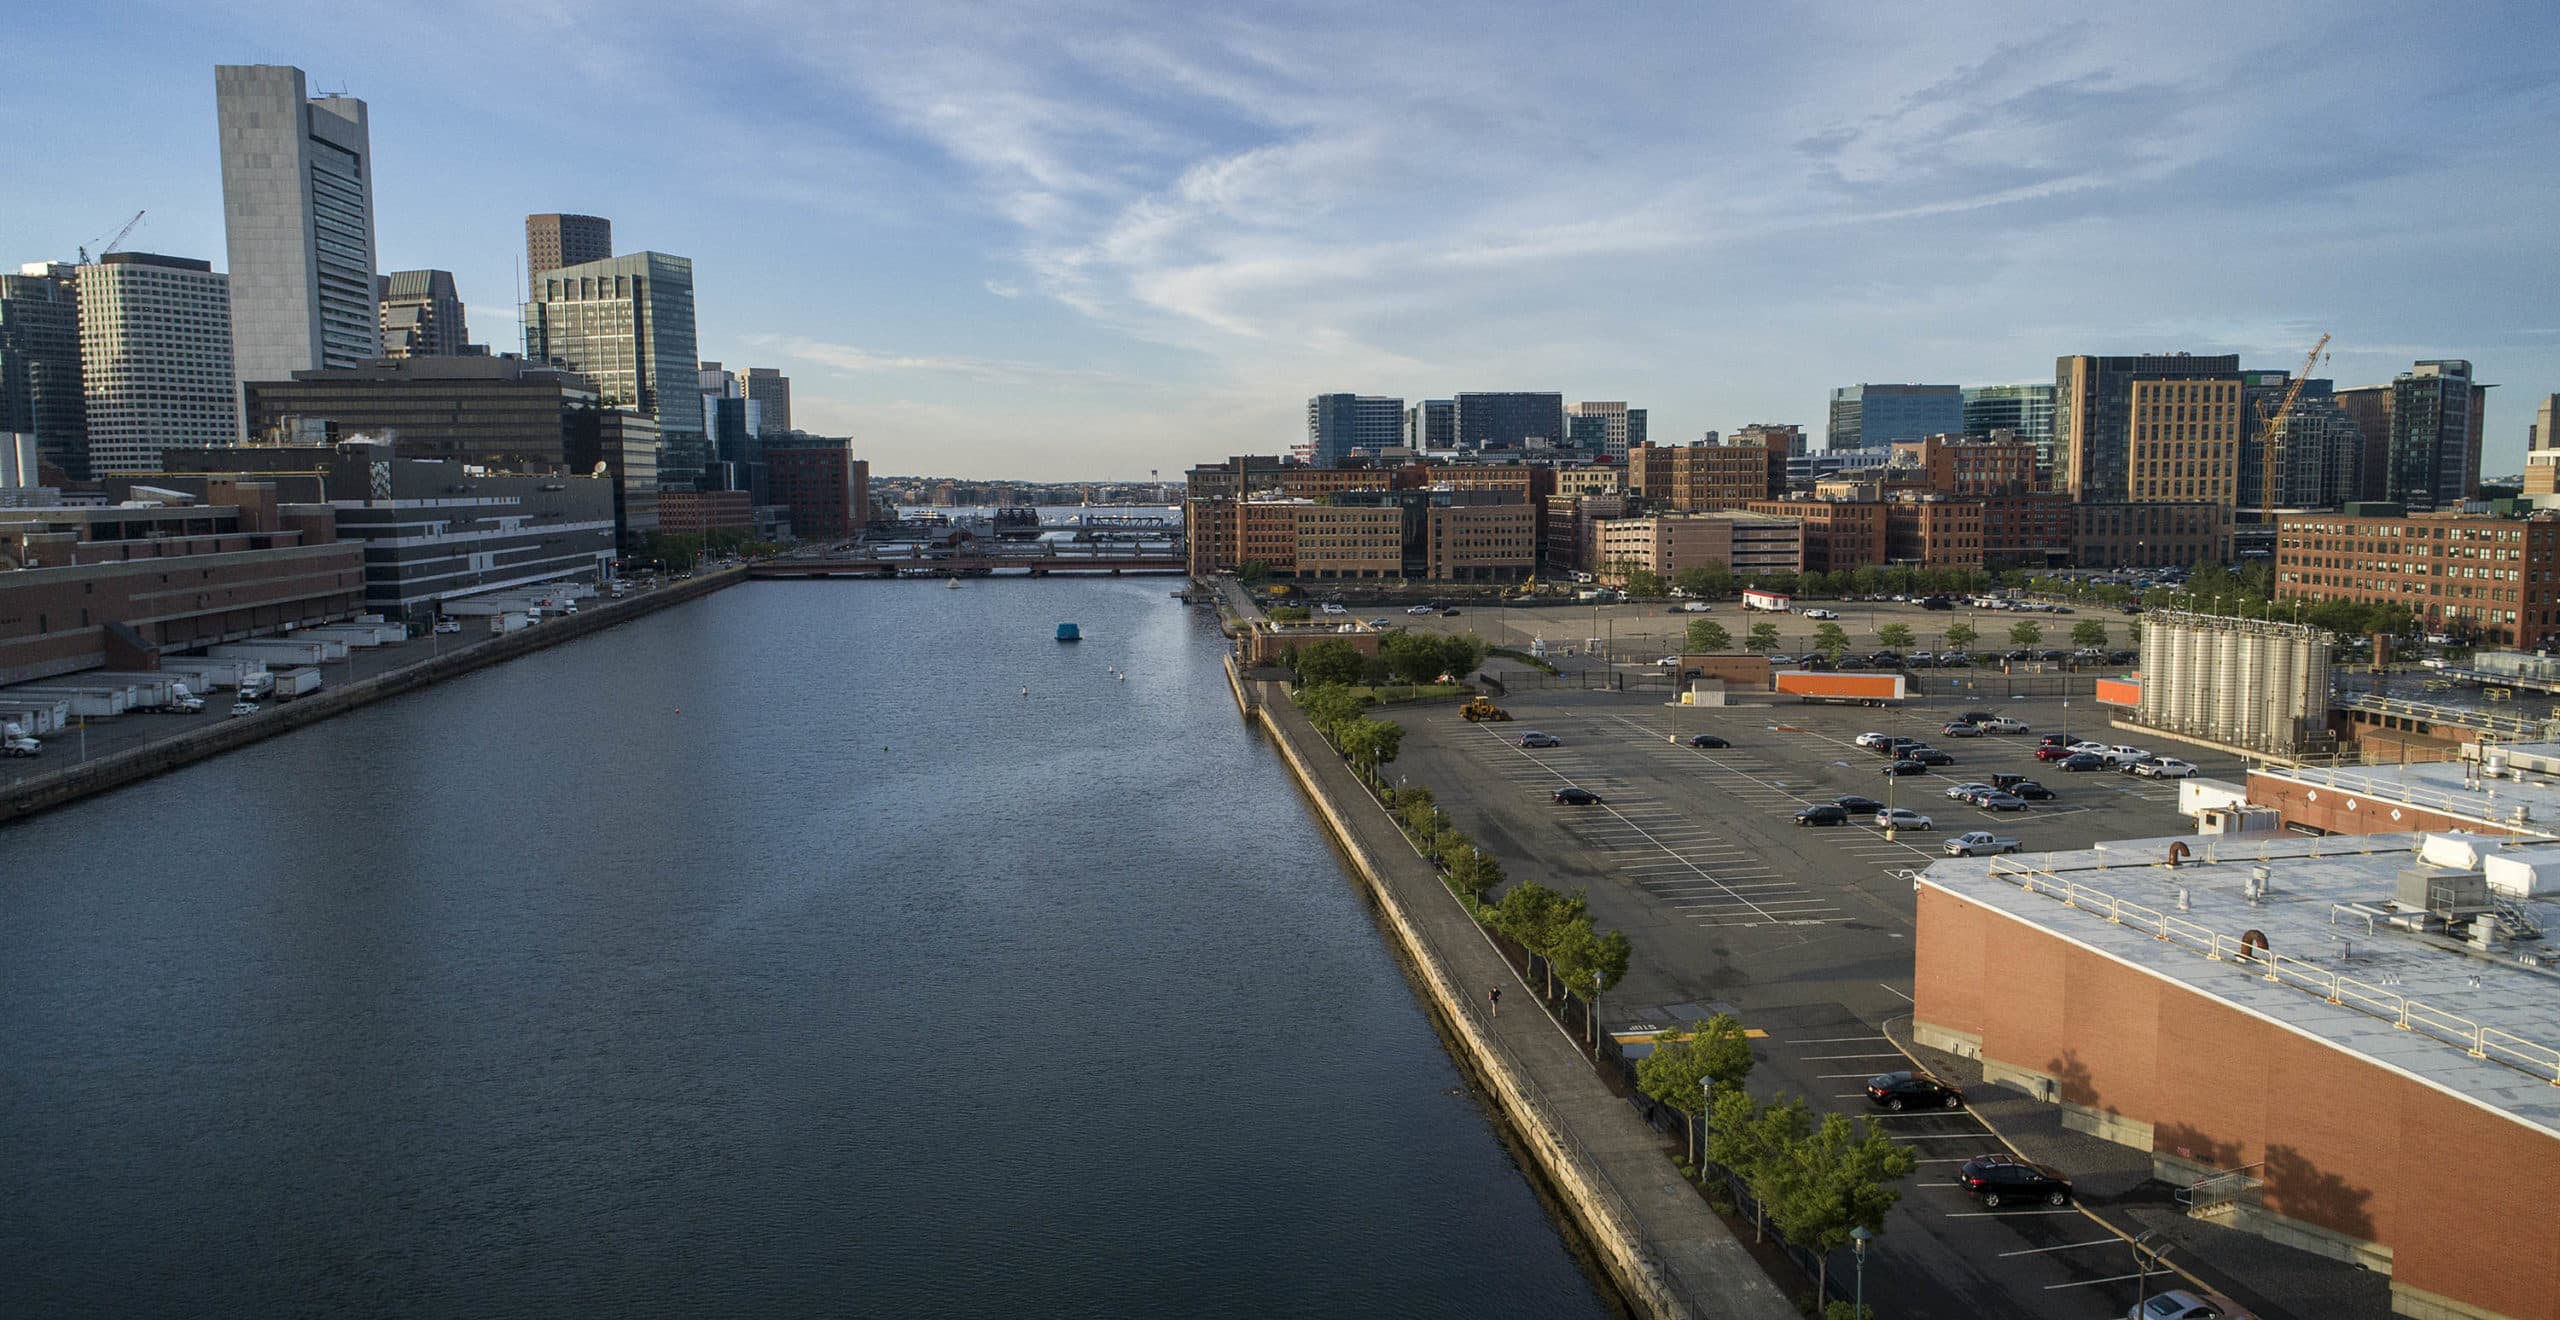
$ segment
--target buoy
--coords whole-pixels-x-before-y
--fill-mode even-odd
[[[1026,686],[1022,691],[1021,695],[1026,698],[1029,696],[1029,691]]]

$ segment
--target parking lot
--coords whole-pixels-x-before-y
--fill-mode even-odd
[[[1867,1114],[1864,1078],[1909,1065],[1883,1029],[1910,1012],[1914,899],[1908,873],[1937,859],[1947,836],[1978,828],[2018,839],[2028,852],[2192,832],[2175,810],[2178,785],[2105,771],[2073,774],[2034,760],[2035,734],[1945,740],[1939,727],[1960,710],[1985,709],[2103,742],[2136,742],[2083,701],[1983,702],[1957,693],[1892,709],[1786,706],[1675,709],[1654,694],[1536,690],[1513,693],[1511,723],[1466,724],[1446,705],[1399,715],[1408,732],[1393,773],[1432,790],[1460,828],[1499,858],[1509,876],[1587,892],[1597,922],[1628,931],[1636,947],[1631,972],[1601,1006],[1610,1029],[1635,1034],[1730,1011],[1755,1035],[1754,1092],[1800,1094],[1821,1110]],[[2077,1206],[1983,1209],[1952,1182],[1963,1160],[2007,1149],[1967,1110],[1879,1116],[1892,1137],[1911,1146],[1920,1165],[1867,1267],[1869,1296],[1894,1316],[2122,1316],[2136,1299],[2131,1250]],[[1794,812],[1850,793],[1925,812],[1936,828],[1888,837],[1861,818],[1835,827],[1798,827]],[[2058,797],[1997,816],[1945,797],[1945,789],[2005,770],[2049,785]],[[1954,764],[1895,781],[1881,775],[1884,758],[1853,743],[1865,731],[1914,736],[1952,753]],[[2096,1209],[2118,1198],[2160,1200],[2138,1152],[2125,1151],[2077,1190]],[[2171,745],[2150,750],[2195,761],[2206,776],[2238,778],[2237,759]],[[1599,795],[1592,805],[1557,805],[1550,795],[1570,785]],[[1558,747],[1523,749],[1519,738],[1531,729],[1555,736]],[[1730,748],[1695,749],[1684,740],[1704,732],[1729,740]],[[2226,1290],[2255,1305],[2245,1286]]]

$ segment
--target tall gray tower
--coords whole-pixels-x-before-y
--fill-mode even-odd
[[[380,355],[375,237],[367,107],[361,99],[339,96],[308,98],[303,70],[288,66],[216,66],[217,102],[228,255],[234,368],[238,380],[288,380],[295,371],[353,366]]]

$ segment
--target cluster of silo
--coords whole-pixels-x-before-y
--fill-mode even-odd
[[[2331,639],[2322,630],[2301,625],[2157,609],[2144,615],[2142,649],[2144,673],[2136,719],[2147,726],[2201,740],[2276,754],[2293,754],[2326,726]]]

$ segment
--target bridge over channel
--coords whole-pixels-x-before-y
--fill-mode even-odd
[[[945,577],[1160,574],[1188,575],[1187,557],[1179,547],[1161,551],[1109,549],[1088,553],[969,553],[888,554],[849,550],[809,557],[787,556],[757,561],[746,566],[747,575],[753,579]]]

